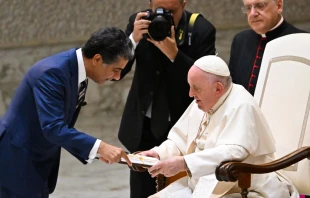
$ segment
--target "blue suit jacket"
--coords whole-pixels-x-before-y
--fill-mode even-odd
[[[38,62],[30,69],[17,89],[14,97],[5,115],[0,120],[0,184],[15,193],[28,196],[35,194],[40,193],[47,183],[50,193],[54,191],[57,179],[60,155],[60,147],[64,148],[84,163],[87,159],[96,139],[73,128],[69,128],[68,125],[72,119],[75,111],[78,95],[78,66],[75,48],[67,51],[48,57]]]

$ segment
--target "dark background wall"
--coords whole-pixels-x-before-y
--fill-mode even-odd
[[[38,60],[54,53],[74,47],[80,47],[90,34],[100,28],[108,26],[117,26],[125,29],[129,15],[134,12],[142,10],[148,7],[148,0],[42,0],[38,1],[32,0],[0,0],[0,116],[4,113],[10,102],[16,88],[27,70]],[[219,55],[228,61],[229,57],[230,47],[233,36],[238,32],[247,28],[246,16],[242,13],[240,8],[242,4],[242,0],[188,0],[186,8],[190,11],[195,12],[199,12],[215,25],[217,32],[216,48]],[[121,114],[131,81],[132,77],[132,73],[120,82],[109,82],[104,86],[98,86],[91,82],[87,95],[88,105],[83,111],[84,116],[94,115],[99,119],[105,119],[101,116],[108,114],[118,116]],[[285,0],[284,7],[284,16],[286,20],[300,28],[310,32],[310,0]]]

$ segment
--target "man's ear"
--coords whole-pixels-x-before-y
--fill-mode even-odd
[[[276,5],[277,3],[278,8],[278,12],[281,14],[283,11],[283,0],[277,0]]]
[[[151,1],[149,1],[149,7],[152,9],[153,6]]]
[[[216,82],[216,86],[215,84],[216,88],[215,86],[216,96],[220,97],[222,94],[224,90],[224,85],[220,82]]]
[[[101,64],[100,62],[102,61],[102,58],[100,54],[95,54],[93,58],[92,57],[92,62],[94,66],[97,66]]]
[[[186,5],[186,0],[184,0],[182,4],[182,8],[184,9]]]

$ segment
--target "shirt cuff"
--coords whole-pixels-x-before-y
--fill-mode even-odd
[[[92,163],[93,159],[95,158],[99,148],[101,141],[102,140],[97,139],[92,149],[91,150],[89,155],[88,160],[85,161],[89,164]]]
[[[133,45],[135,51],[137,44],[138,46],[139,41],[138,43],[135,42],[133,38],[132,33],[131,33],[129,37],[129,38],[131,41]]]

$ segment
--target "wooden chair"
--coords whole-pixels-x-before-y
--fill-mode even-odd
[[[185,172],[181,172],[171,177],[166,177],[163,175],[161,175],[161,174],[156,177],[156,181],[157,185],[156,187],[157,191],[158,192],[166,187],[170,184],[179,179],[185,176],[187,176],[187,173]]]
[[[157,176],[156,177],[156,188],[157,192],[158,192],[166,187],[170,184],[179,179],[185,176],[187,176],[187,174],[184,170],[184,172],[181,172],[171,177],[165,177],[165,176],[160,174]],[[129,169],[140,172],[145,172],[147,168],[152,167],[147,165],[142,166],[139,164],[134,164],[133,162],[133,166]],[[141,152],[142,151],[137,151],[132,154],[137,154]],[[127,163],[123,161],[119,162],[122,164],[126,164],[127,166]]]
[[[278,171],[290,179],[297,189],[300,194],[310,195],[310,122],[309,118],[310,108],[310,34],[293,34],[279,38],[268,43],[266,47],[258,80],[256,91],[254,96],[262,110],[267,120],[276,141],[277,156],[285,156],[281,158],[266,164],[257,165],[247,164],[239,162],[228,162],[220,164],[216,170],[216,176],[219,181],[233,182],[238,181],[238,185],[241,189],[241,197],[246,198],[248,193],[248,189],[251,185],[251,174],[263,174]]]

